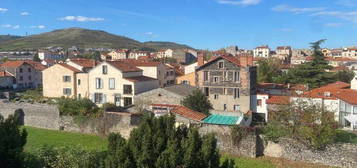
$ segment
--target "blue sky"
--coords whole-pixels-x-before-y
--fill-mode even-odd
[[[14,34],[18,35],[33,34],[71,27],[78,27],[103,30],[114,34],[123,35],[141,41],[172,41],[187,44],[196,48],[207,49],[216,49],[231,45],[237,45],[241,48],[251,49],[259,45],[267,44],[273,48],[279,45],[290,45],[296,48],[306,48],[310,42],[322,39],[328,39],[324,47],[337,47],[357,45],[357,0],[0,0],[0,34]]]

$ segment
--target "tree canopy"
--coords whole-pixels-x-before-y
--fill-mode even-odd
[[[184,98],[181,103],[182,105],[195,111],[201,112],[207,114],[209,114],[209,110],[212,109],[212,105],[208,99],[204,94],[202,91],[197,89],[198,90],[193,91],[190,95]]]

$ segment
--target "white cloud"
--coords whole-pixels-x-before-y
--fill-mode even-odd
[[[3,13],[8,11],[8,9],[4,8],[0,8],[0,13]]]
[[[276,12],[289,12],[297,14],[311,12],[315,12],[322,11],[326,8],[320,7],[304,8],[300,8],[294,7],[287,5],[280,5],[276,6],[270,9]]]
[[[97,17],[93,17],[77,16],[66,16],[61,18],[58,20],[67,21],[74,21],[83,22],[94,21],[94,22],[98,21],[102,21],[105,19],[103,18]]]
[[[257,5],[263,0],[217,0],[217,2],[221,4],[236,5],[241,5],[246,6],[253,5]]]
[[[33,26],[29,27],[32,28],[43,29],[47,27],[43,25],[39,25],[37,26]]]
[[[151,32],[147,32],[143,34],[147,35],[153,35],[155,33]]]
[[[291,28],[282,28],[280,29],[279,30],[279,31],[286,32],[291,32],[295,30]]]
[[[28,12],[21,12],[20,15],[25,16],[30,15],[30,13]]]
[[[328,27],[337,27],[342,26],[342,23],[326,23],[325,26]]]
[[[352,11],[348,12],[342,11],[320,11],[322,12],[318,12],[311,15],[314,16],[330,16],[334,17],[348,21],[355,23],[357,23],[357,11]]]
[[[4,28],[8,28],[19,29],[20,27],[20,25],[14,25],[8,24],[4,24],[0,26]]]

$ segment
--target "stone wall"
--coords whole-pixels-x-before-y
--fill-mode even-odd
[[[57,107],[53,105],[42,104],[38,104],[20,103],[22,102],[15,103],[11,103],[6,100],[2,100],[4,101],[0,101],[0,113],[3,117],[7,118],[9,115],[14,114],[16,110],[22,111],[21,113],[21,117],[25,126],[29,126],[41,128],[51,129],[58,130],[59,126],[58,122],[60,118],[59,115],[59,111]]]
[[[300,143],[296,141],[291,139],[284,138],[280,139],[278,143],[268,141],[264,143],[264,155],[266,156],[284,158],[290,160],[308,162],[312,163],[316,163],[333,166],[341,167],[356,168],[357,166],[357,144],[335,144],[329,145],[326,149],[322,151],[312,150]]]
[[[257,151],[256,145],[257,143],[257,137],[255,133],[255,132],[248,133],[248,135],[247,136],[242,138],[239,142],[233,142],[232,139],[233,139],[231,135],[231,126],[227,126],[213,125],[204,124],[199,128],[199,132],[203,135],[209,133],[215,133],[217,140],[217,145],[219,148],[221,152],[230,154],[235,155],[250,157],[254,157],[255,158],[258,154],[259,156],[259,150],[257,154]]]

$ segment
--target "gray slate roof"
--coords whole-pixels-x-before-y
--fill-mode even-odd
[[[190,85],[184,84],[180,84],[178,85],[174,85],[163,88],[164,89],[170,92],[172,92],[182,96],[186,96],[185,97],[189,95],[195,90],[197,89],[197,88]]]

